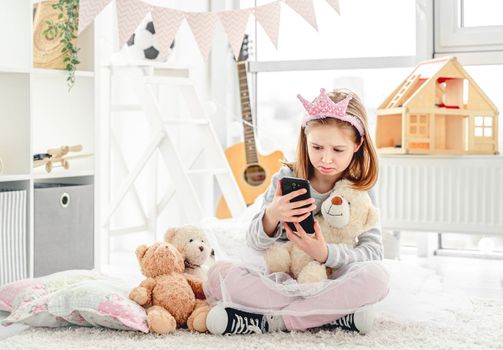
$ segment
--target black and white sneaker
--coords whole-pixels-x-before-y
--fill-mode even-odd
[[[269,325],[267,319],[264,315],[246,312],[231,308],[225,308],[220,305],[215,305],[210,311],[207,316],[207,327],[210,333],[214,334],[223,335],[240,334],[265,333],[269,331]]]
[[[375,316],[374,310],[370,309],[366,309],[358,312],[346,315],[327,325],[328,328],[338,328],[349,331],[358,332],[363,335],[364,335],[370,332],[372,328]]]

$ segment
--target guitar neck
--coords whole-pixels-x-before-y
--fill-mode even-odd
[[[249,96],[248,80],[247,79],[246,62],[240,62],[237,64],[238,70],[239,86],[243,125],[244,137],[245,151],[247,164],[257,164],[258,161],[253,124],[253,120],[251,110],[251,106]]]

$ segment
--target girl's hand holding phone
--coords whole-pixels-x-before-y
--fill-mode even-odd
[[[266,210],[266,215],[270,215],[270,218],[277,223],[282,222],[288,222],[297,223],[302,221],[308,217],[312,211],[316,209],[316,205],[314,205],[315,199],[311,198],[295,202],[289,202],[294,198],[302,194],[306,193],[306,189],[302,189],[296,190],[285,195],[282,195],[280,179],[278,181],[277,188],[273,199]],[[301,207],[308,205],[307,207],[303,208]]]
[[[328,248],[325,241],[320,228],[319,224],[317,220],[315,220],[314,227],[315,235],[308,235],[301,226],[301,225],[296,222],[293,224],[296,228],[297,233],[293,232],[288,225],[284,226],[287,232],[287,238],[295,244],[299,248],[303,251],[321,264],[325,263],[328,257]]]

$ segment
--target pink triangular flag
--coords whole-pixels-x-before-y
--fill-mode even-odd
[[[251,9],[245,9],[241,10],[223,11],[217,13],[221,23],[227,35],[228,39],[233,51],[235,59],[238,59],[244,35],[247,25]]]
[[[340,15],[340,9],[339,0],[326,0],[331,7]]]
[[[116,0],[117,11],[119,31],[119,47],[122,47],[144,18],[151,9],[151,6],[146,4],[141,1],[135,0]]]
[[[285,0],[286,4],[294,10],[301,16],[310,24],[314,27],[314,29],[318,30],[315,12],[312,0]]]
[[[171,9],[158,7],[153,7],[152,16],[154,24],[155,31],[158,38],[157,42],[159,43],[160,56],[162,59],[166,58],[170,46],[173,41],[178,30],[184,18],[183,13],[179,11]]]
[[[78,34],[80,34],[95,18],[103,9],[107,5],[112,1],[110,0],[79,0],[79,25]]]
[[[193,34],[198,45],[205,62],[207,60],[208,56],[212,43],[214,29],[217,21],[217,15],[211,12],[193,12],[191,13],[185,13],[185,16]]]
[[[269,37],[275,47],[277,48],[278,42],[279,29],[280,15],[280,4],[278,0],[269,4],[261,6],[255,8],[255,16],[257,20],[261,25],[264,30]]]

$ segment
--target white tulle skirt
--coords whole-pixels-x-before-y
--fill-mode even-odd
[[[203,223],[203,227],[214,250],[217,263],[216,268],[223,271],[210,271],[210,278],[218,276],[219,282],[210,281],[213,286],[218,285],[218,291],[213,290],[209,292],[209,302],[219,302],[251,312],[303,316],[308,315],[346,314],[359,311],[372,307],[381,317],[403,323],[407,322],[426,321],[448,317],[454,317],[452,311],[471,311],[471,302],[465,297],[447,293],[443,290],[440,278],[434,272],[409,263],[390,260],[366,262],[352,264],[338,270],[326,281],[310,284],[300,284],[285,273],[267,274],[263,254],[247,246],[245,237],[249,220],[237,220],[208,220]],[[255,300],[253,291],[260,291],[260,301]],[[381,290],[385,285],[387,289],[385,293]],[[380,298],[381,294],[385,295],[384,299]]]

